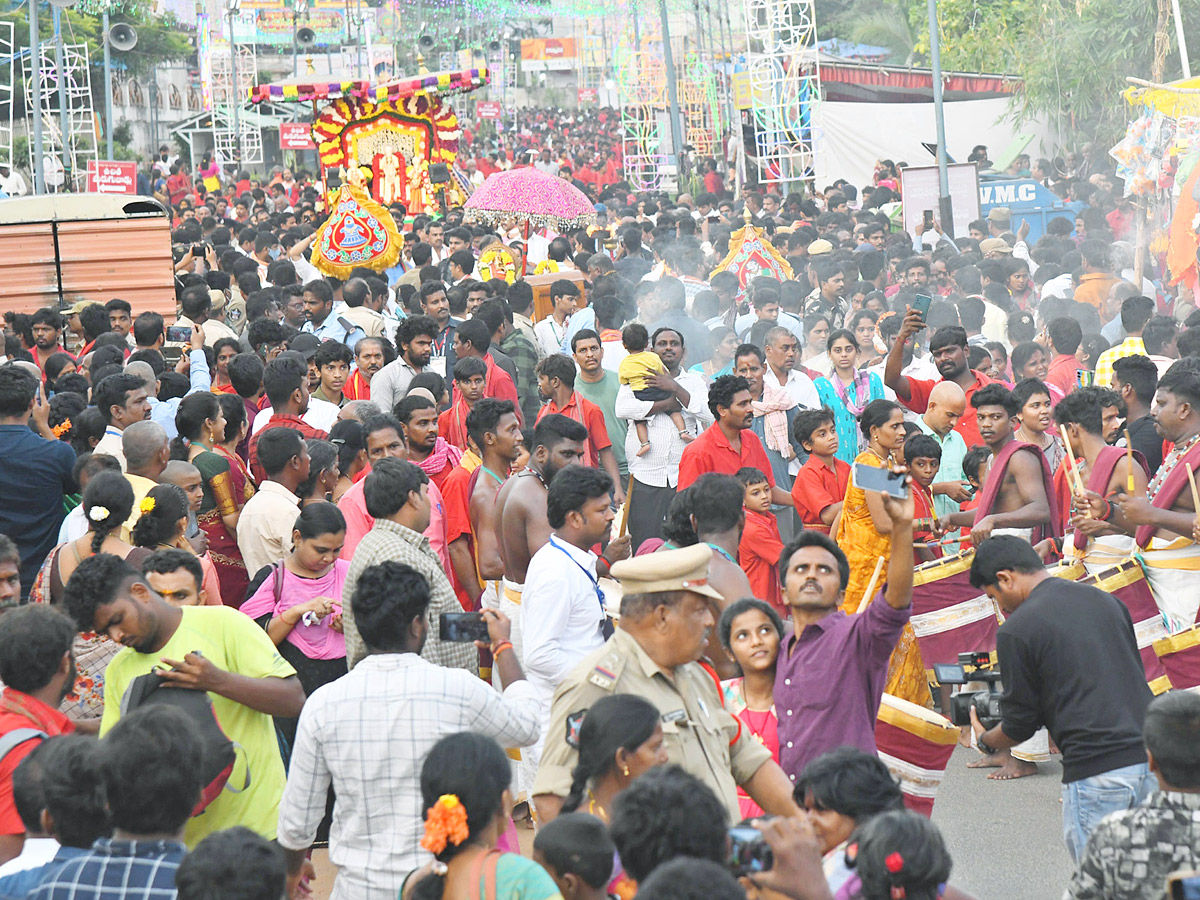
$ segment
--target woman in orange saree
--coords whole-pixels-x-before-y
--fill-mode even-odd
[[[879,560],[883,560],[884,571],[891,551],[890,520],[877,493],[869,494],[857,486],[853,476],[846,493],[836,539],[849,560],[850,576],[841,608],[849,615],[857,612],[874,598],[864,596]],[[876,400],[867,405],[860,419],[860,427],[869,445],[855,460],[855,465],[892,468],[903,446],[905,434],[902,408],[894,401]],[[912,627],[910,623],[904,627],[890,661],[886,693],[925,706],[932,706],[932,699],[928,680]],[[875,589],[882,589],[882,583],[877,583]]]

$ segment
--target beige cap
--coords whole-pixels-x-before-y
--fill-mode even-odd
[[[666,550],[613,563],[610,576],[620,582],[623,595],[677,591],[689,591],[723,601],[723,596],[708,584],[709,567],[713,554],[713,550],[704,543],[674,550]]]
[[[987,238],[979,242],[979,251],[986,256],[990,252],[1013,253],[1012,249],[1006,241],[1001,238]]]
[[[76,315],[80,313],[85,307],[92,305],[103,305],[94,300],[88,300],[80,300],[71,305],[68,309],[64,310],[63,314],[67,316]]]
[[[211,303],[211,313],[217,314],[224,310],[226,303],[226,298],[224,292],[219,290],[211,289],[209,291]]]
[[[810,257],[833,252],[833,245],[827,240],[821,238],[810,243],[807,248],[807,252]]]
[[[999,206],[991,209],[988,213],[986,217],[989,222],[999,225],[1010,223],[1012,216],[1012,210],[1007,207]]]

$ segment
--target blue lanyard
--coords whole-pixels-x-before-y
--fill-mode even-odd
[[[603,621],[602,630],[606,639],[612,635],[614,629],[606,613],[604,596],[596,578],[571,554],[555,540],[552,534],[549,539],[551,544],[575,564],[587,578],[591,585],[599,603]]]

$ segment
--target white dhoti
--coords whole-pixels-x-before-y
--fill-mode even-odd
[[[1013,757],[1026,762],[1039,763],[1049,762],[1051,758],[1049,747],[1049,735],[1047,729],[1042,727],[1029,739],[1014,746],[1011,750]]]
[[[996,528],[991,531],[991,536],[999,536],[1003,535],[1014,536],[1030,542],[1032,542],[1033,528]]]
[[[1080,559],[1089,575],[1095,575],[1132,558],[1136,548],[1133,537],[1128,535],[1105,535],[1096,537],[1090,540]]]
[[[1152,538],[1148,546],[1137,553],[1158,607],[1163,615],[1168,631],[1173,634],[1189,629],[1196,623],[1197,613],[1200,608],[1200,546],[1183,536],[1172,540]]]
[[[510,639],[518,662],[524,665],[521,619],[522,612],[521,599],[524,585],[505,579],[501,582],[488,582],[494,588],[496,606],[490,606],[485,602],[485,608],[496,608],[511,621]],[[531,800],[528,791],[533,785],[540,753],[541,737],[535,747],[517,748],[506,748],[511,762],[513,777],[512,791],[516,803]],[[493,664],[493,684],[500,689],[498,672]]]

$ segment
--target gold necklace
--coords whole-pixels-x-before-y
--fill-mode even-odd
[[[883,462],[885,465],[892,464],[893,461],[890,453],[885,457],[876,450],[872,446],[868,445],[867,449],[870,452]]]

